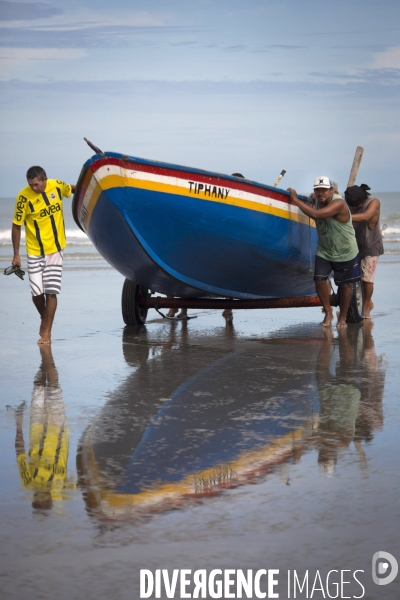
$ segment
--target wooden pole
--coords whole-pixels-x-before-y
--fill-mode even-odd
[[[360,165],[362,158],[364,150],[364,148],[360,146],[358,146],[356,150],[348,182],[347,187],[350,187],[354,185]]]

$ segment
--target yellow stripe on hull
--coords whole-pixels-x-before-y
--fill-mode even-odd
[[[113,173],[97,179],[97,174],[103,169],[99,169],[92,177],[83,202],[81,212],[81,218],[85,231],[88,232],[91,217],[101,192],[116,188],[121,188],[128,187],[166,194],[193,198],[193,195],[188,188],[178,185],[119,174]],[[225,198],[211,197],[203,192],[196,194],[196,199],[206,201],[219,203],[255,211],[265,213],[313,227],[315,227],[315,222],[302,213],[297,208],[290,205],[284,209],[267,203],[267,197],[263,202],[255,200],[250,200],[233,195],[237,190],[230,188],[225,188],[230,190],[229,196]],[[179,178],[171,178],[177,181],[186,181]],[[277,203],[278,201],[270,200]],[[258,194],[250,194],[256,196]]]
[[[246,452],[237,459],[187,476],[177,483],[167,483],[144,490],[138,493],[120,493],[108,488],[101,482],[101,478],[93,449],[90,443],[90,435],[88,435],[85,454],[90,464],[85,465],[89,472],[89,487],[96,490],[98,506],[103,514],[110,518],[121,518],[129,515],[132,511],[151,510],[188,496],[200,496],[215,493],[224,488],[245,483],[252,476],[260,476],[268,466],[285,458],[293,449],[297,445],[312,433],[313,426],[310,421],[309,427],[291,432],[273,442],[267,444],[256,450]]]

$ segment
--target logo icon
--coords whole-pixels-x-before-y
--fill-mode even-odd
[[[380,585],[386,585],[394,581],[398,572],[398,565],[397,561],[393,555],[384,551],[379,551],[374,554],[372,560],[372,577],[375,584]]]

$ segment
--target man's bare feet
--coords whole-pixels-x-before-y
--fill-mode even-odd
[[[326,313],[324,318],[322,322],[319,324],[322,325],[324,327],[329,327],[332,325],[333,317],[333,312],[331,309],[330,311]]]
[[[187,310],[185,307],[184,309],[180,309],[180,311],[176,318],[181,319],[186,318],[187,316]],[[175,317],[175,316],[179,309],[170,308],[166,316],[171,318]]]
[[[222,316],[227,320],[225,321],[230,322],[233,320],[233,316],[232,309],[224,309],[222,313]]]
[[[51,339],[49,335],[44,334],[38,341],[37,343],[40,345],[50,345],[51,343]]]
[[[340,318],[340,311],[337,311],[336,313],[337,321],[338,319],[336,327],[338,328],[347,327],[346,319],[345,318],[343,319]]]
[[[369,319],[371,318],[371,314],[370,314],[374,307],[374,305],[372,301],[370,301],[368,306],[367,303],[364,307],[364,319]]]
[[[373,327],[374,327],[374,322],[371,320],[373,319],[370,319],[363,323],[364,331],[367,331],[365,332],[369,333],[371,332]]]

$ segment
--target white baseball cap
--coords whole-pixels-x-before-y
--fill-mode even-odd
[[[332,183],[329,178],[325,176],[320,176],[322,177],[317,177],[314,181],[314,189],[317,188],[330,188],[332,187]]]

